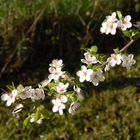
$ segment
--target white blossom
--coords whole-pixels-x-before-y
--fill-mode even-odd
[[[29,90],[31,89],[31,86],[28,86],[24,87],[21,85],[20,84],[17,88],[18,92],[19,92],[18,96],[22,99],[24,100],[25,99],[30,98],[30,95],[28,91]]]
[[[69,74],[68,75],[65,71],[61,77],[65,80],[69,81],[75,78],[73,76],[72,78]]]
[[[113,22],[107,21],[102,23],[102,27],[100,28],[100,32],[103,33],[107,34],[107,36],[110,32],[113,36],[114,35],[116,34],[117,25],[118,24]]]
[[[41,88],[35,88],[37,89],[32,89],[28,90],[29,93],[27,94],[30,94],[30,97],[33,102],[36,100],[42,100],[40,99],[44,100],[45,98],[44,90]]]
[[[119,65],[121,64],[122,58],[121,54],[111,54],[111,58],[110,56],[107,60],[107,64],[105,65],[105,69],[104,67],[105,72],[110,70],[110,68],[115,66],[116,64]]]
[[[129,68],[136,63],[136,60],[133,59],[134,55],[132,54],[127,55],[129,56],[122,56],[122,66],[128,68]]]
[[[108,64],[109,65],[113,67],[117,64],[118,65],[122,64],[121,63],[122,58],[121,54],[111,54],[111,58],[110,56],[107,60]]]
[[[105,80],[105,76],[104,78],[102,70],[99,70],[95,72],[94,71],[91,77],[91,83],[92,81],[93,85],[98,86],[98,85],[100,81],[104,81]]]
[[[80,106],[80,103],[78,102],[74,102],[70,104],[69,111],[70,114],[74,115],[76,111]]]
[[[107,18],[107,21],[113,22],[116,22],[117,20],[116,16],[116,12],[114,12],[110,15],[112,16],[107,16],[106,20]]]
[[[60,115],[63,115],[63,109],[65,109],[65,104],[63,104],[67,102],[67,97],[63,95],[64,96],[60,96],[55,99],[52,100],[53,105],[54,105],[52,109],[53,112],[57,112],[58,111]]]
[[[69,83],[64,84],[64,83],[60,82],[56,87],[53,88],[59,93],[63,93],[66,92],[69,85]]]
[[[82,90],[80,90],[82,89],[76,86],[73,87],[73,88],[75,92],[80,93],[81,93]]]
[[[32,115],[30,119],[30,123],[35,123],[35,122],[39,124],[42,124],[43,117],[42,117],[38,119],[37,119],[35,115]]]
[[[111,33],[113,35],[117,34],[116,33],[117,25],[117,21],[116,14],[114,11],[111,16],[107,16],[106,21],[105,20],[102,24],[102,28],[101,26],[100,31],[102,33],[108,34]]]
[[[51,79],[46,79],[40,83],[39,86],[40,87],[46,87],[51,81]]]
[[[129,21],[131,21],[131,17],[132,16],[128,15],[126,16],[122,19],[117,22],[118,27],[120,27],[124,32],[127,28],[131,28],[132,27],[132,23]]]
[[[90,78],[93,73],[93,70],[91,69],[87,69],[87,67],[83,65],[82,67],[81,65],[81,71],[80,69],[77,73],[77,77],[78,75],[80,77],[79,81],[82,82],[84,82],[86,79],[86,81],[90,81]]]
[[[30,120],[30,123],[36,122],[36,120],[35,116],[32,116]]]
[[[85,54],[84,52],[85,59],[81,59],[81,63],[82,62],[88,65],[89,64],[96,64],[98,62],[95,56],[92,56],[92,54],[88,52],[86,52]]]
[[[60,58],[60,60],[56,59],[55,60],[54,59],[50,65],[52,67],[57,68],[61,68],[63,66],[63,62]]]
[[[23,104],[20,104],[16,105],[16,106],[13,111],[12,113],[15,114],[21,111],[22,111],[23,107],[24,107]]]
[[[13,89],[11,93],[6,93],[1,96],[1,100],[6,101],[6,105],[9,106],[13,103],[15,102],[16,98],[17,94],[18,96],[18,92],[15,88],[14,91]]]
[[[43,120],[42,122],[43,119],[41,118],[36,121],[38,124],[42,124]]]
[[[50,67],[49,69],[50,75],[49,73],[48,79],[50,80],[54,79],[56,82],[59,78],[59,77],[63,75],[63,71],[62,73],[61,68],[56,68]]]

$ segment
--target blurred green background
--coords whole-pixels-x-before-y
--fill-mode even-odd
[[[105,18],[105,16],[115,11],[120,10],[125,15],[131,14],[132,18],[132,22],[135,24],[140,23],[140,4],[139,0],[0,0],[0,76],[1,88],[4,88],[8,84],[15,83],[15,85],[21,83],[24,85],[31,85],[36,84],[47,77],[48,70],[48,66],[52,59],[59,58],[64,59],[65,69],[73,74],[80,66],[80,59],[82,56],[81,47],[91,47],[91,45],[97,45],[100,53],[108,54],[112,52],[113,49],[118,47],[121,48],[128,42],[128,39],[123,37],[119,31],[116,36],[108,36],[100,34],[99,30],[102,22]],[[135,54],[135,58],[138,63],[129,70],[117,68],[106,74],[106,81],[97,87],[96,88],[88,84],[84,95],[85,99],[79,110],[75,116],[68,115],[64,116],[61,116],[54,114],[40,126],[36,125],[33,125],[28,128],[24,128],[22,124],[25,115],[24,113],[17,117],[11,115],[12,109],[10,108],[6,108],[2,102],[0,105],[0,140],[56,140],[54,139],[69,140],[140,140],[140,60],[140,40],[136,40],[127,51]]]

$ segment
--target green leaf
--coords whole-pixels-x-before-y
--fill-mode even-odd
[[[122,32],[124,36],[129,37],[130,39],[131,35],[130,32],[127,30]]]
[[[129,30],[123,31],[124,36],[131,38],[139,34],[139,30],[137,29],[133,29]]]
[[[37,120],[40,118],[40,112],[38,110],[35,114],[36,121]]]
[[[120,19],[124,18],[123,17],[120,11],[117,11],[117,15],[119,18]]]
[[[139,33],[140,32],[136,29],[131,29],[130,31],[131,33],[132,38],[133,37]]]
[[[140,36],[140,32],[139,32],[132,38],[134,39],[138,39]]]
[[[94,65],[92,68],[93,71],[102,70],[102,69],[101,65]]]
[[[26,117],[28,118],[25,118],[24,122],[23,120],[23,125],[26,127],[29,123],[30,116]]]
[[[119,53],[119,48],[115,48],[114,50],[113,48],[114,53],[117,53],[115,54]]]
[[[21,84],[17,86],[17,90],[20,91],[24,88]]]
[[[96,53],[98,50],[97,46],[95,45],[93,46],[88,50],[92,53]]]

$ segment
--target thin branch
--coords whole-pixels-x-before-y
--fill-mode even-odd
[[[119,51],[120,53],[127,49],[135,40],[131,39],[133,40],[131,40]]]
[[[135,39],[131,39],[119,52],[122,53],[124,51],[133,44],[136,40],[140,38],[140,33]],[[108,63],[106,60],[106,62],[101,65],[104,66]]]

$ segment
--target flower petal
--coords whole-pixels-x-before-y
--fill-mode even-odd
[[[63,115],[63,110],[60,106],[59,110],[59,114],[62,115]]]
[[[67,96],[61,96],[60,98],[61,102],[66,103],[67,101]]]
[[[9,100],[9,95],[8,94],[4,94],[1,96],[1,100],[5,101],[8,100]]]
[[[54,105],[56,106],[53,106],[52,110],[53,112],[57,112],[58,110],[58,106]]]

